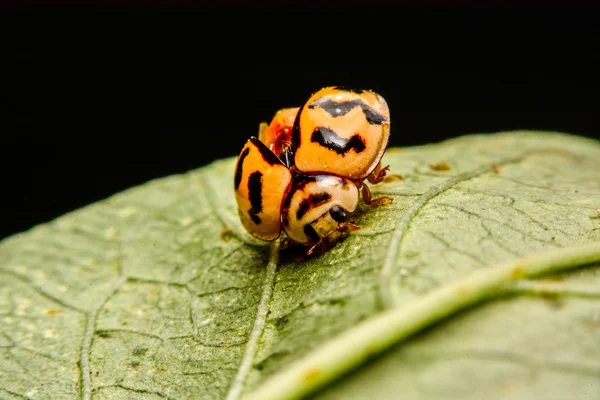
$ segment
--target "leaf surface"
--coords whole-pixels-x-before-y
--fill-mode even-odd
[[[188,173],[152,181],[0,242],[0,397],[11,399],[177,399],[294,398],[317,391],[316,398],[342,398],[467,399],[494,398],[595,399],[600,397],[600,247],[600,146],[597,141],[570,135],[542,132],[510,132],[491,135],[472,135],[426,146],[388,150],[383,161],[404,179],[371,187],[375,195],[391,195],[395,201],[380,207],[361,206],[356,216],[360,229],[324,255],[299,262],[289,253],[249,238],[239,223],[232,189],[234,157]],[[311,364],[329,356],[343,360],[324,373]],[[304,373],[296,385],[286,384],[296,370]],[[344,337],[352,338],[357,346],[345,346]],[[363,349],[382,355],[364,358]]]

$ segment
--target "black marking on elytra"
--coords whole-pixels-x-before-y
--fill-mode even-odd
[[[253,221],[257,225],[261,223],[261,219],[256,215],[262,211],[262,173],[258,171],[254,171],[249,177],[248,182],[248,188],[249,196],[251,207],[249,211],[250,217]]]
[[[325,192],[321,192],[319,193],[311,194],[308,199],[309,202],[314,206],[318,206],[331,199],[331,195],[329,193]]]
[[[331,199],[331,194],[324,192],[320,192],[322,193],[317,193],[309,195],[309,197],[302,200],[296,213],[297,220],[299,220],[311,209],[319,206]]]
[[[357,153],[364,151],[366,147],[364,142],[360,135],[356,134],[349,139],[341,137],[334,131],[324,127],[317,127],[313,132],[311,136],[311,142],[319,143],[322,146],[336,152],[336,153],[344,155],[351,150],[353,150]]]
[[[321,108],[333,117],[336,118],[345,115],[354,108],[359,107],[361,108],[369,124],[374,125],[380,125],[388,121],[379,113],[359,99],[337,102],[326,96],[315,101],[308,106],[309,109],[313,109],[317,107]]]
[[[282,221],[285,227],[289,227],[290,223],[288,219],[288,215],[292,198],[295,193],[300,190],[303,190],[308,183],[314,182],[321,178],[318,176],[311,176],[307,175],[294,171],[291,183],[288,191],[283,201],[282,210]]]
[[[255,145],[261,156],[268,164],[273,165],[283,164],[281,160],[263,143],[254,137],[253,137],[249,140]]]
[[[289,191],[290,195],[295,192],[303,189],[310,183],[320,180],[319,175],[315,176],[309,175],[295,171],[294,171],[291,184]],[[291,196],[289,196],[289,197],[291,201]]]
[[[235,191],[236,190],[238,189],[242,179],[243,168],[243,164],[245,159],[249,153],[249,148],[246,148],[241,154],[238,160],[234,180]]]
[[[314,242],[318,242],[321,240],[320,239],[317,233],[313,227],[310,225],[308,224],[304,226],[304,232],[307,237]]]
[[[308,106],[309,109],[313,109],[319,107],[335,118],[341,116],[346,115],[350,111],[361,104],[363,102],[358,99],[345,101],[341,102],[337,102],[332,100],[328,97],[323,97],[316,100]]]
[[[307,199],[303,199],[300,204],[297,210],[296,215],[297,220],[300,220],[306,213],[311,207],[310,203]]]

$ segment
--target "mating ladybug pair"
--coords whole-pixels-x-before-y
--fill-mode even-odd
[[[308,255],[317,247],[332,242],[345,230],[356,231],[358,227],[348,221],[348,217],[358,206],[360,190],[365,204],[378,205],[391,200],[388,196],[372,200],[370,191],[364,182],[365,178],[373,185],[383,180],[389,167],[382,168],[380,161],[387,147],[390,133],[390,114],[386,101],[379,95],[369,90],[355,91],[344,90],[337,87],[327,87],[313,94],[302,107],[283,109],[277,112],[270,125],[261,123],[258,138],[250,138],[239,155],[235,169],[234,183],[235,195],[242,224],[248,232],[258,239],[270,241],[279,237],[282,228],[291,240],[309,246]]]

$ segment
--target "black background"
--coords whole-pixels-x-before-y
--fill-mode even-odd
[[[386,97],[392,113],[392,146],[419,145],[465,134],[520,129],[553,130],[599,138],[598,99],[598,7],[580,5],[564,6],[416,6],[393,7],[375,2],[363,7],[342,3],[278,6],[267,3],[251,7],[226,2],[222,5],[54,6],[4,6],[0,9],[2,77],[1,106],[6,112],[0,123],[2,170],[0,238],[16,233],[146,181],[196,168],[222,157],[236,156],[248,137],[257,133],[259,121],[269,121],[277,109],[299,105],[322,86],[341,85],[372,89]]]

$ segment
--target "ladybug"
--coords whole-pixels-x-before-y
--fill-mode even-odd
[[[258,139],[267,145],[267,147],[283,160],[285,164],[289,166],[291,162],[291,156],[290,152],[291,148],[291,134],[293,125],[300,108],[298,107],[281,109],[277,112],[268,126],[265,122],[260,123]]]
[[[240,220],[245,229],[252,235],[261,240],[270,241],[279,237],[282,228],[291,240],[311,247],[307,254],[311,254],[317,246],[327,244],[322,240],[333,241],[346,228],[353,231],[357,227],[345,219],[356,209],[359,200],[358,187],[350,180],[332,175],[307,175],[294,173],[263,143],[252,136],[242,150],[235,165],[234,188]]]
[[[390,131],[390,116],[387,104],[381,96],[369,90],[356,91],[329,86],[313,94],[302,107],[280,109],[269,125],[261,123],[258,138],[250,138],[240,153],[235,167],[234,188],[240,219],[246,230],[255,237],[268,241],[278,238],[282,229],[291,240],[310,246],[308,255],[318,246],[333,240],[345,230],[355,231],[359,227],[348,221],[348,217],[358,206],[360,191],[365,204],[378,205],[392,200],[388,196],[373,200],[364,179],[375,185],[383,180],[389,167],[382,168],[380,161],[388,144]]]
[[[388,105],[383,97],[369,90],[350,90],[337,87],[327,87],[314,93],[302,107],[281,109],[276,113],[270,125],[261,124],[259,139],[269,147],[288,167],[303,173],[314,174],[318,173],[336,175],[352,180],[361,190],[365,204],[376,205],[391,201],[391,197],[383,197],[373,200],[369,188],[363,183],[365,179],[372,184],[381,183],[385,178],[390,166],[382,167],[381,159],[388,145],[390,134],[390,114]]]
[[[342,90],[336,87],[329,87],[321,90],[312,95],[299,110],[292,129],[291,151],[295,167],[301,172],[310,173],[318,172],[337,175],[356,180],[365,179],[375,170],[381,159],[388,144],[390,133],[390,114],[386,101],[376,93],[367,90],[357,91]]]

